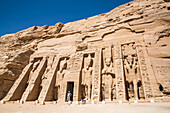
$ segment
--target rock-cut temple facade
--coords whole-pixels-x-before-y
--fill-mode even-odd
[[[35,26],[13,34],[6,35],[1,37],[1,63],[6,65],[1,65],[0,72],[0,97],[3,102],[12,101],[16,101],[20,100],[20,102],[35,101],[43,102],[50,101],[65,102],[67,99],[67,93],[70,91],[72,95],[71,98],[72,102],[84,100],[91,102],[97,102],[104,101],[108,102],[115,101],[147,100],[154,99],[158,101],[170,101],[170,20],[170,2],[163,0],[142,0],[144,1],[135,0],[119,7],[107,13],[81,20],[64,24],[58,23],[54,26],[48,26],[46,25],[41,27]]]

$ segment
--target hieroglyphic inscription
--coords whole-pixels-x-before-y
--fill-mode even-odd
[[[123,87],[124,82],[123,84],[122,70],[122,63],[121,59],[117,59],[115,62],[116,64],[116,68],[117,82],[117,98],[119,99],[123,99],[124,97],[123,92],[124,94]]]
[[[95,62],[94,66],[95,64],[94,69],[93,83],[92,87],[93,91],[92,97],[93,95],[92,99],[96,101],[99,101],[100,91],[100,82],[101,68],[101,61],[100,63],[101,59],[101,49],[96,49],[95,54]]]
[[[156,68],[158,75],[163,76],[161,77],[166,77],[167,74],[168,76],[168,69],[169,71],[168,66],[156,66]]]
[[[66,97],[66,93],[67,87],[66,88],[67,84],[67,81],[64,81],[62,91],[61,96],[61,100],[64,101],[65,101]]]
[[[115,69],[116,83],[117,95],[117,99],[120,100],[124,100],[125,98],[125,91],[124,80],[123,67],[122,58],[121,49],[121,45],[117,44],[118,45],[114,46],[114,50],[115,62]]]
[[[149,76],[148,71],[146,64],[144,53],[143,48],[142,50],[142,46],[137,46],[136,50],[137,48],[137,53],[140,66],[142,80],[144,89],[145,98],[148,98],[152,97],[152,90],[151,89]]]
[[[122,58],[121,51],[121,46],[118,45],[113,48],[115,48],[114,51],[115,54],[114,55],[115,59],[121,59]]]
[[[78,54],[77,54],[73,56],[72,57],[70,60],[69,65],[72,67],[69,67],[69,70],[72,71],[80,71],[82,66],[81,67],[82,61],[81,63],[82,54],[80,53]]]
[[[74,85],[74,98],[73,96],[74,101],[78,100],[78,89],[77,82],[75,82]]]

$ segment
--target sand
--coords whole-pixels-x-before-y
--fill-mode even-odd
[[[64,104],[65,105],[57,104],[48,104],[44,105],[36,104],[38,105],[32,104],[16,104],[9,103],[5,104],[0,104],[0,113],[170,113],[170,103],[140,103],[132,104],[126,103],[118,104],[120,103],[108,104],[86,104],[82,105],[70,104],[72,105]]]

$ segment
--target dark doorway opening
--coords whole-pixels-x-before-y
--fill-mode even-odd
[[[65,99],[67,102],[67,95],[69,90],[70,92],[72,95],[71,94],[71,99],[69,100],[73,101],[73,96],[74,86],[74,82],[67,82],[67,86],[66,99]]]

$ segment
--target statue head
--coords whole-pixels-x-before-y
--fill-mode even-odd
[[[128,55],[127,60],[129,64],[132,64],[133,60],[133,59],[132,55]]]
[[[90,67],[92,63],[92,59],[90,54],[89,54],[87,59],[86,60],[86,66],[89,67]]]
[[[111,64],[111,58],[106,58],[105,61],[106,66],[110,66]]]
[[[66,69],[67,67],[67,62],[66,58],[62,61],[60,61],[60,70]]]

